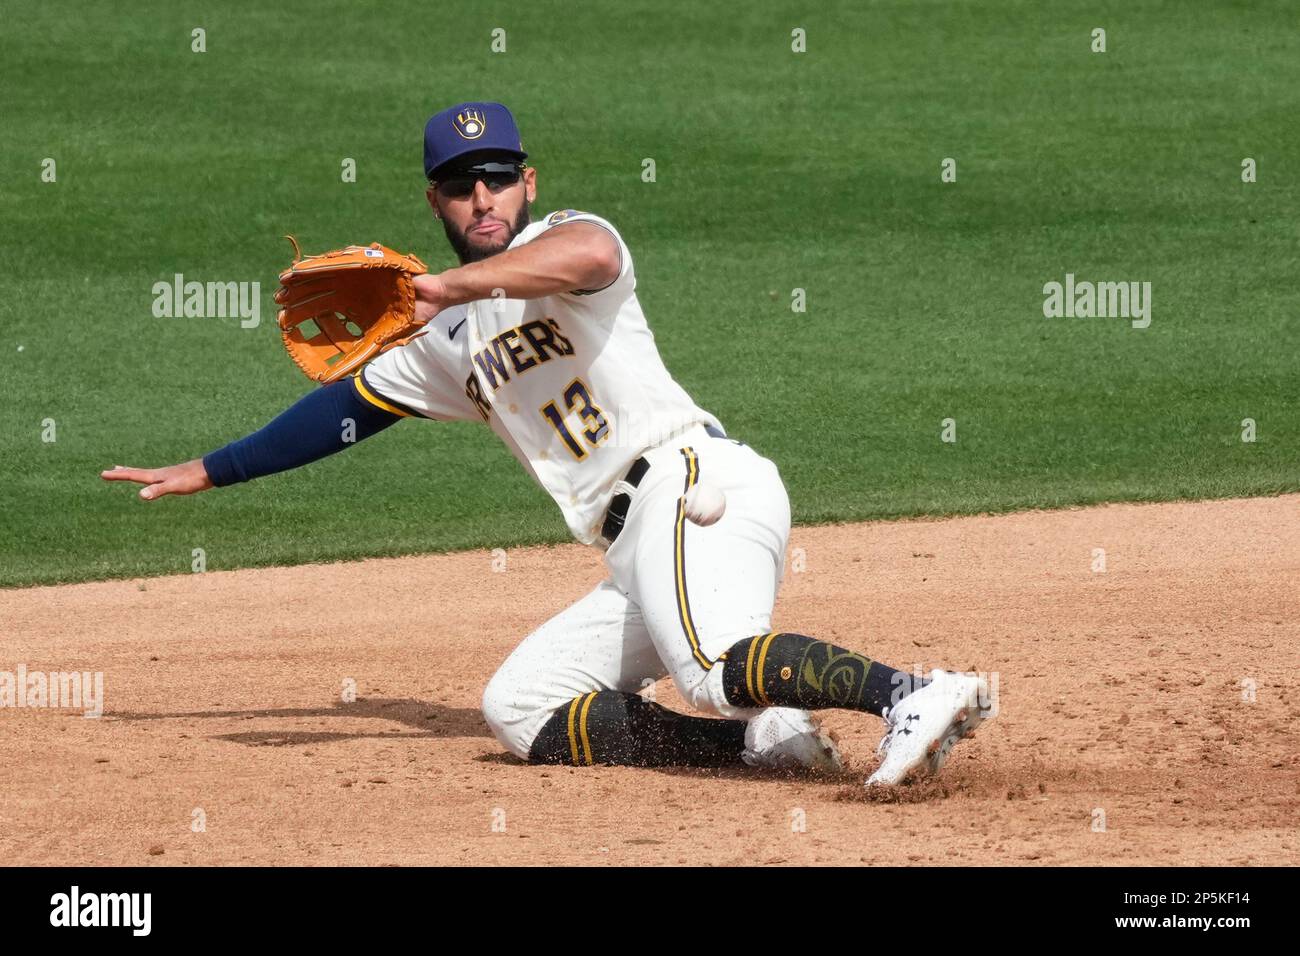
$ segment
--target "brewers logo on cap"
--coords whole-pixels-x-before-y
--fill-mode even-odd
[[[456,114],[453,125],[457,133],[463,138],[469,140],[474,140],[480,138],[487,127],[481,111],[474,109],[469,109]]]
[[[423,168],[427,177],[431,178],[434,171],[452,161],[472,153],[502,153],[515,160],[527,159],[514,118],[503,104],[492,102],[466,101],[454,105],[433,115],[425,124]]]

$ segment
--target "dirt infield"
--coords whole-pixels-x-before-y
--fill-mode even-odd
[[[882,725],[875,717],[836,712],[824,714],[854,768],[839,779],[784,777],[763,773],[536,767],[509,758],[492,738],[476,707],[486,680],[522,635],[594,585],[601,573],[598,553],[578,546],[509,552],[501,572],[487,552],[0,592],[4,642],[0,670],[103,672],[104,717],[87,720],[78,709],[0,708],[0,858],[7,864],[727,864],[778,863],[1295,864],[1300,857],[1300,681],[1295,668],[1300,635],[1300,495],[1268,499],[1105,507],[1050,513],[796,529],[775,625],[844,643],[902,668],[941,666],[997,672],[1000,715],[956,752],[941,778],[868,799],[861,787]],[[340,699],[348,678],[356,681],[357,701]],[[658,700],[678,704],[666,681]]]

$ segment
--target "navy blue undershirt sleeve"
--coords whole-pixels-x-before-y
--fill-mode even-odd
[[[205,456],[202,461],[213,484],[219,487],[246,481],[302,466],[337,452],[390,426],[402,416],[378,407],[361,398],[351,378],[333,383],[310,392],[261,429]],[[353,420],[352,442],[344,441],[345,419]]]

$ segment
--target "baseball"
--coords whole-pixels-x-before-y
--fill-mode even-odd
[[[723,515],[726,509],[726,499],[724,493],[713,484],[695,484],[684,496],[686,518],[695,524],[704,527],[715,524]]]

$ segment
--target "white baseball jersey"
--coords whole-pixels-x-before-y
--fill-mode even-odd
[[[561,508],[573,536],[586,544],[597,543],[614,487],[640,453],[700,425],[720,426],[716,418],[698,407],[666,370],[635,293],[636,280],[631,254],[611,223],[591,214],[567,210],[554,213],[524,229],[509,246],[514,249],[562,223],[584,221],[602,226],[616,238],[621,257],[619,276],[606,288],[589,292],[568,292],[528,301],[497,297],[443,310],[418,338],[387,352],[366,366],[357,382],[362,393],[380,406],[437,420],[485,420]]]

